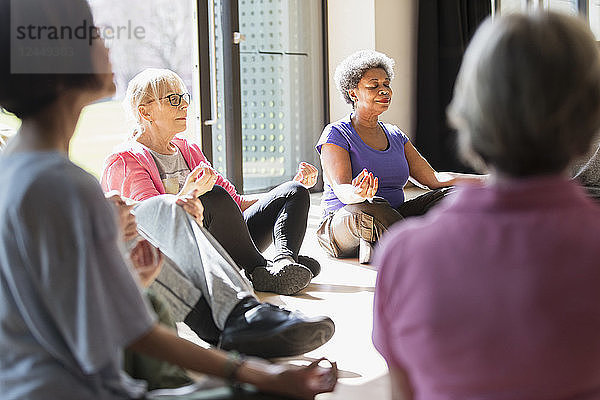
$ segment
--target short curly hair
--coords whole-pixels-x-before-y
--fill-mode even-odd
[[[357,87],[360,80],[368,70],[376,68],[382,68],[386,73],[389,79],[392,80],[394,76],[394,72],[393,68],[395,63],[393,59],[382,53],[372,50],[361,50],[352,54],[342,61],[337,67],[335,71],[334,78],[337,87],[346,103],[354,105],[349,95],[348,91]]]

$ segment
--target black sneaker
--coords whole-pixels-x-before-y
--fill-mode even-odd
[[[307,256],[299,255],[298,258],[298,263],[306,267],[310,270],[313,275],[313,277],[316,277],[321,271],[321,267],[319,262],[315,259]]]
[[[245,299],[231,312],[221,336],[219,347],[225,350],[234,350],[247,355],[268,358],[296,356],[314,350],[330,340],[335,330],[334,323],[330,318],[322,316],[309,318],[297,312],[292,312],[268,303],[259,303],[254,299]]]
[[[304,266],[299,264],[290,262],[290,263],[280,267],[270,263],[265,266],[260,266],[255,268],[250,275],[250,279],[253,284],[254,289],[258,291],[269,292],[285,295],[291,295],[297,293],[308,286],[313,276],[310,270]]]

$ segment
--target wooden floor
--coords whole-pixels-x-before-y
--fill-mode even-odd
[[[359,264],[356,259],[337,260],[328,257],[318,245],[315,234],[321,215],[320,201],[321,193],[311,194],[311,205],[307,232],[300,254],[308,255],[316,259],[321,263],[322,271],[300,295],[292,296],[277,295],[270,293],[258,293],[261,300],[283,306],[288,309],[297,309],[310,316],[317,315],[327,315],[335,321],[336,331],[332,339],[322,347],[303,356],[281,361],[303,364],[320,357],[326,357],[337,363],[340,370],[338,386],[333,393],[320,395],[317,399],[353,400],[357,399],[382,399],[391,398],[386,363],[373,346],[371,337],[372,331],[372,314],[373,298],[376,279],[376,270],[371,266]],[[198,343],[202,343],[193,332],[183,324],[179,324],[178,329],[181,336]],[[411,197],[418,192],[407,190],[407,197]]]

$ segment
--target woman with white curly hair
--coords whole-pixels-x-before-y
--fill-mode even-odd
[[[335,73],[335,82],[344,100],[354,108],[349,115],[340,120],[326,126],[316,146],[316,150],[320,153],[325,181],[325,189],[322,201],[325,214],[317,233],[321,245],[331,256],[338,257],[354,256],[358,249],[360,262],[369,262],[372,246],[390,225],[406,217],[422,215],[446,195],[448,188],[461,180],[480,181],[480,177],[454,173],[437,173],[415,148],[407,137],[397,126],[379,121],[379,116],[389,108],[392,98],[393,60],[384,54],[370,50],[362,50],[351,55],[339,64]],[[421,185],[433,190],[409,201],[405,201],[403,189],[409,178]]]

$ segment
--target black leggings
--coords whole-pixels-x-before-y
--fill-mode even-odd
[[[307,189],[299,183],[291,181],[282,184],[265,194],[242,214],[238,206],[230,195],[222,187],[215,185],[213,189],[199,197],[204,207],[204,226],[217,240],[230,255],[239,267],[251,274],[255,267],[266,265],[266,260],[261,254],[272,242],[276,250],[275,260],[288,256],[297,261],[298,253],[305,234],[310,203],[309,193]]]

